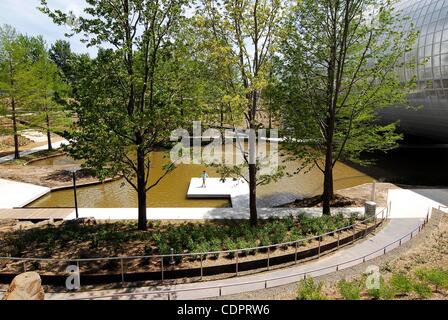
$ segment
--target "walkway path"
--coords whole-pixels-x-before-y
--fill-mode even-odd
[[[45,144],[46,145],[39,146],[31,149],[25,150],[20,152],[20,156],[24,156],[32,154],[41,151],[47,150],[48,146]],[[62,144],[68,144],[67,140],[64,139],[59,141],[52,143],[52,147],[55,149],[60,148]],[[14,154],[10,154],[10,155],[2,157],[0,157],[0,164],[10,161],[14,159]]]
[[[438,207],[439,203],[408,190],[390,190],[389,199],[393,202],[390,214],[391,218],[388,224],[375,235],[354,245],[342,249],[321,259],[287,268],[242,277],[238,277],[222,280],[174,285],[164,285],[147,287],[129,288],[71,293],[51,293],[46,295],[46,299],[174,299],[195,299],[215,297],[221,295],[227,295],[258,290],[270,287],[293,283],[303,278],[303,273],[314,277],[337,271],[335,265],[350,261],[338,267],[341,270],[362,263],[365,256],[370,255],[365,259],[367,261],[381,255],[385,252],[383,248],[387,246],[387,252],[399,246],[398,240],[402,238],[402,244],[411,238],[410,233],[417,234],[418,228],[423,222],[428,213],[428,209],[432,207]]]
[[[50,188],[27,183],[18,182],[4,179],[0,179],[0,208],[7,209],[21,207],[25,206],[31,202],[50,192]]]

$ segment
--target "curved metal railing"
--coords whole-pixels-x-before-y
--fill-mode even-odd
[[[357,261],[364,262],[363,263],[378,256],[367,258],[381,251],[381,256],[386,254],[388,248],[398,243],[398,248],[402,245],[404,240],[409,237],[409,241],[416,235],[421,232],[428,222],[429,220],[429,212],[423,222],[417,227],[410,232],[396,240],[387,244],[381,248],[359,257],[336,264],[303,272],[299,272],[283,276],[273,277],[261,280],[245,281],[229,284],[224,284],[212,286],[205,286],[193,288],[158,290],[141,292],[129,293],[119,293],[99,296],[95,297],[75,298],[69,298],[66,300],[88,300],[114,298],[153,295],[166,296],[167,300],[171,300],[173,294],[184,292],[191,292],[205,290],[210,290],[217,289],[217,294],[213,296],[223,296],[223,289],[227,288],[259,284],[264,284],[260,289],[264,288],[265,289],[283,285],[287,283],[285,283],[269,286],[268,283],[289,278],[300,277],[304,279],[314,273],[326,270],[335,270],[324,273],[325,274],[345,269],[340,267]],[[252,290],[246,290],[249,291],[258,290],[252,287]],[[237,292],[232,292],[230,294],[239,293]]]

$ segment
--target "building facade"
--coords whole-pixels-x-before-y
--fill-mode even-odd
[[[381,111],[381,118],[387,122],[400,120],[400,130],[406,133],[418,136],[436,139],[442,141],[448,142],[448,0],[404,0],[397,4],[397,9],[405,16],[409,17],[405,24],[405,28],[410,28],[412,24],[420,33],[412,51],[408,52],[404,58],[407,61],[427,61],[423,64],[419,63],[415,69],[409,70],[402,68],[396,70],[400,79],[406,81],[417,75],[417,86],[409,96],[410,105],[419,106],[419,110],[411,110],[401,107],[388,108]]]

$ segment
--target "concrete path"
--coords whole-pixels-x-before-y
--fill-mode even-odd
[[[35,208],[29,209],[0,209],[0,220],[3,219],[28,220],[46,220],[50,219],[59,220],[63,220],[74,211],[74,209],[68,208],[43,208],[39,209]]]
[[[20,156],[24,156],[32,154],[41,151],[46,150],[48,146],[47,145],[43,145],[31,149],[22,151],[20,152]],[[60,148],[63,144],[67,145],[69,143],[66,139],[55,142],[52,143],[52,147],[55,149]],[[14,154],[10,154],[10,155],[2,157],[0,157],[0,164],[10,161],[14,159]]]
[[[421,189],[411,189],[412,191],[432,200],[439,203],[443,204],[444,206],[448,206],[448,189],[425,188],[424,188],[419,188]]]
[[[26,206],[28,204],[33,201],[50,192],[50,188],[31,184],[13,181],[12,180],[0,179],[0,208],[4,209],[8,209]]]
[[[437,208],[442,205],[441,203],[436,201],[421,194],[423,189],[416,189],[412,190],[404,189],[391,189],[388,193],[388,202],[392,202],[390,217],[393,218],[418,218],[425,214],[429,213],[431,208]],[[441,193],[443,190],[440,190]],[[448,190],[444,190],[446,192]]]

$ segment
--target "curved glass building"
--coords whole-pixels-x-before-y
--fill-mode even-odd
[[[404,0],[397,4],[397,9],[401,11],[403,15],[410,17],[406,22],[406,28],[410,27],[412,22],[420,33],[412,51],[406,54],[404,60],[421,61],[428,60],[425,65],[419,64],[415,70],[397,69],[400,79],[409,80],[415,73],[417,77],[417,87],[409,96],[409,100],[412,105],[423,107],[416,111],[399,107],[382,110],[381,115],[384,121],[395,121],[400,120],[400,128],[403,132],[417,136],[426,137],[448,142],[448,0]]]

